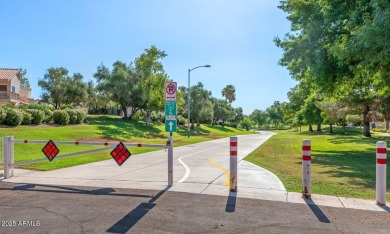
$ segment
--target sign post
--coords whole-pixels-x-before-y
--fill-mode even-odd
[[[177,83],[175,82],[167,82],[165,85],[165,132],[169,132],[170,134],[167,144],[168,152],[168,186],[173,186],[173,141],[172,132],[176,132],[177,130],[177,122],[176,118],[177,112],[176,105]]]

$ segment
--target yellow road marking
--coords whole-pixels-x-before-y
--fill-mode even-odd
[[[214,166],[218,168],[224,173],[226,177],[225,184],[226,187],[229,187],[230,183],[230,174],[228,170],[214,161],[212,158],[208,158],[208,162]]]

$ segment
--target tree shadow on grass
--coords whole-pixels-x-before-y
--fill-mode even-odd
[[[375,145],[377,141],[381,140],[381,139],[370,137],[372,138],[366,137],[359,137],[341,136],[335,136],[330,139],[328,139],[329,142],[333,144],[343,144],[347,143],[364,144],[372,144],[373,148],[375,148]]]
[[[220,131],[225,132],[233,132],[233,131],[227,128],[219,126],[214,126],[216,125],[212,126],[212,128],[213,128]]]
[[[361,186],[367,188],[371,188],[375,187],[376,164],[375,155],[375,151],[361,151],[357,152],[351,151],[317,151],[313,154],[312,161],[312,167],[315,167],[317,165],[323,165],[329,168],[326,172],[320,172],[332,175],[334,177],[344,178],[348,178],[348,183],[352,185]]]
[[[144,123],[121,118],[116,118],[103,116],[101,117],[96,117],[91,120],[90,125],[97,125],[97,129],[101,131],[100,135],[101,135],[103,139],[112,140],[119,140],[135,138],[166,138],[166,135],[161,132],[159,128],[155,127],[153,124],[148,126]]]

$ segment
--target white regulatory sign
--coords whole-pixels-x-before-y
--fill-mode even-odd
[[[165,83],[165,100],[168,101],[176,101],[177,87],[177,82],[167,82],[169,83]]]

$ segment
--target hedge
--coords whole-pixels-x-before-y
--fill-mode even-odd
[[[55,110],[53,113],[53,120],[55,124],[64,125],[65,125],[69,124],[70,120],[70,117],[66,110]]]
[[[14,126],[18,126],[22,123],[23,119],[23,115],[21,111],[17,109],[7,109],[6,111],[6,115],[4,123],[7,125]]]
[[[27,112],[31,114],[32,116],[32,118],[31,123],[34,124],[42,124],[42,123],[45,118],[45,112],[41,110],[37,109],[27,109]]]

